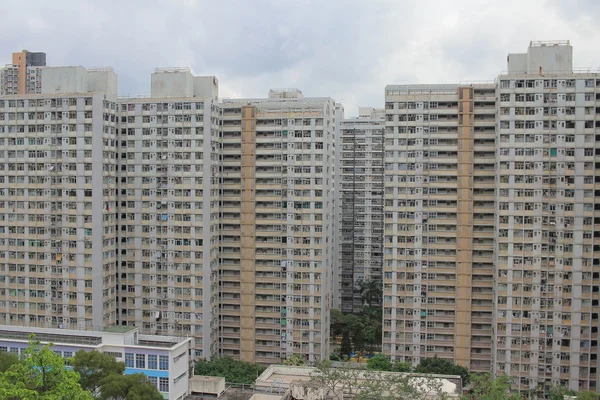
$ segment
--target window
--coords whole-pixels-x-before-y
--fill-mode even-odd
[[[167,378],[160,377],[159,380],[159,391],[162,392],[168,392],[169,390],[169,379]]]
[[[148,377],[150,381],[154,387],[157,387],[158,382],[158,378],[154,376],[150,376]]]
[[[136,354],[136,368],[140,368],[144,369],[145,367],[145,354]]]
[[[125,363],[126,367],[131,368],[135,367],[134,366],[134,354],[132,353],[125,353]]]
[[[124,355],[120,352],[113,352],[105,351],[104,354],[109,355],[116,358],[122,358],[123,356]]]
[[[169,368],[168,356],[160,355],[159,358],[159,369],[162,370],[168,370]]]
[[[157,369],[157,355],[148,355],[148,369]]]

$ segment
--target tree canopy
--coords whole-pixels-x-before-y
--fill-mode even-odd
[[[565,396],[577,396],[578,394],[577,392],[566,388],[559,385],[560,386],[555,386],[549,389],[548,394],[548,400],[564,400]]]
[[[471,388],[469,394],[461,398],[464,400],[519,400],[523,398],[520,395],[511,393],[511,379],[506,376],[493,377],[491,373],[486,373],[482,374],[471,374]]]
[[[463,386],[467,386],[470,381],[470,377],[468,369],[462,366],[456,365],[450,360],[439,358],[437,356],[433,358],[423,358],[414,371],[420,373],[451,375],[457,375],[461,376]]]
[[[73,369],[66,368],[66,361],[52,350],[52,344],[43,345],[32,336],[29,344],[21,359],[12,354],[6,353],[0,353],[0,399],[7,400],[91,400],[95,398],[102,400],[163,400],[163,396],[144,374],[124,375],[125,365],[113,357],[97,351],[86,352],[78,351],[70,361]]]
[[[577,400],[598,400],[600,399],[600,395],[594,392],[588,391],[583,391],[585,392],[580,392],[577,396]]]
[[[334,338],[340,336],[342,337],[341,348],[338,348],[335,355],[337,359],[341,359],[353,353],[363,352],[370,353],[381,349],[382,330],[382,317],[383,317],[381,304],[382,290],[382,282],[374,280],[366,280],[359,282],[355,288],[355,292],[360,294],[362,302],[362,308],[361,312],[345,314],[336,309],[331,309],[331,333]]]
[[[381,305],[382,295],[382,288],[383,284],[381,281],[369,279],[367,279],[359,282],[355,290],[361,295],[363,306],[367,306],[370,308],[376,307]]]
[[[0,373],[6,372],[12,365],[18,363],[19,359],[17,355],[13,353],[5,352],[0,352]]]
[[[297,354],[294,354],[290,356],[283,362],[283,365],[292,366],[302,366],[306,365],[305,359],[301,356]]]
[[[368,370],[357,368],[333,368],[331,361],[321,361],[311,375],[308,385],[309,390],[314,390],[316,395],[326,393],[334,399],[342,400],[346,398],[353,398],[357,400],[424,400],[433,397],[441,400],[449,398],[443,390],[441,380],[426,376],[417,377],[400,374],[388,374],[382,371]]]
[[[386,356],[382,354],[377,354],[368,360],[366,365],[369,370],[385,371],[398,372],[411,372],[412,368],[411,364],[409,363],[397,361],[392,361]]]
[[[342,335],[342,346],[338,349],[340,357],[347,356],[353,353],[362,352],[372,353],[380,348],[382,335],[382,310],[380,307],[372,308],[365,306],[360,314],[344,314],[335,309],[331,309],[331,332],[334,337]]]
[[[125,363],[117,361],[114,357],[95,350],[87,352],[82,350],[77,352],[71,361],[72,369],[79,374],[81,387],[95,394],[100,387],[103,380],[113,374],[119,375],[123,375],[125,368]]]
[[[263,365],[239,361],[233,359],[229,357],[223,357],[210,360],[203,359],[198,361],[195,366],[195,375],[216,376],[224,377],[227,383],[249,384],[253,384],[258,376],[266,369]]]
[[[122,375],[113,373],[102,379],[100,387],[100,394],[98,398],[101,400],[163,400],[163,397],[155,386],[151,383],[146,375],[142,374],[138,374]]]
[[[0,373],[0,398],[10,400],[91,400],[92,396],[89,391],[85,390],[80,386],[77,372],[67,369],[63,358],[51,350],[50,345],[42,345],[32,337],[29,346],[24,352],[22,359],[12,365],[4,372]]]

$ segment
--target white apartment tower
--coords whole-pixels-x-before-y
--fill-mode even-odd
[[[116,182],[117,176],[116,103],[101,92],[64,92],[48,94],[4,96],[0,98],[0,225],[0,324],[79,329],[91,329],[117,323],[117,201]]]
[[[450,360],[480,373],[491,370],[494,239],[495,89],[493,84],[462,84],[458,85],[389,85],[385,92],[385,161],[384,248],[383,351],[395,359],[416,364],[422,359],[436,356]]]
[[[346,313],[359,312],[363,306],[361,296],[357,289],[361,282],[375,282],[382,283],[383,251],[383,240],[384,150],[384,132],[385,128],[384,109],[361,108],[358,118],[346,119],[341,122],[341,161],[341,191],[342,195],[341,218],[341,278],[341,311]]]
[[[118,120],[119,170],[118,194],[119,232],[119,322],[123,325],[138,325],[149,333],[191,336],[196,357],[208,358],[218,353],[219,194],[219,148],[218,112],[216,101],[219,81],[214,77],[196,77],[186,68],[156,69],[152,76],[152,92],[150,97],[119,99],[117,115]]]
[[[600,180],[598,176],[600,92],[600,74],[587,71],[572,71],[572,48],[568,42],[531,42],[527,54],[509,54],[507,74],[498,77],[497,102],[496,225],[494,304],[497,311],[494,322],[494,373],[514,376],[516,387],[523,392],[534,390],[541,394],[554,384],[578,390],[598,391],[598,329],[600,262],[596,212],[600,207],[596,201]]]
[[[337,256],[334,252],[334,207],[335,103],[330,98],[304,98],[299,90],[272,90],[267,99],[225,100],[221,105],[221,181],[220,324],[221,354],[252,362],[277,363],[294,354],[300,354],[309,362],[325,359],[329,356],[329,318],[332,296],[334,264]]]

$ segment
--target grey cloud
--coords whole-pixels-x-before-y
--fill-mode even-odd
[[[355,114],[359,105],[382,106],[385,84],[456,82],[462,80],[491,80],[505,68],[506,53],[525,51],[529,40],[571,39],[575,49],[576,65],[599,66],[600,58],[594,51],[600,35],[600,30],[594,22],[600,12],[598,1],[580,0],[569,2],[533,0],[527,1],[507,0],[501,3],[472,0],[453,2],[436,1],[408,2],[393,0],[254,0],[250,1],[163,0],[93,1],[57,0],[53,2],[29,0],[0,5],[5,21],[0,27],[0,62],[10,63],[10,54],[23,48],[47,52],[49,65],[113,66],[118,74],[121,93],[149,93],[150,72],[157,66],[190,66],[195,74],[213,74],[219,77],[223,96],[263,97],[271,87],[299,87],[307,96],[329,96],[344,102],[347,114]]]

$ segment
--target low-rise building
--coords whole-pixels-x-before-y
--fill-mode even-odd
[[[277,365],[271,365],[255,380],[255,388],[257,392],[251,399],[261,399],[268,400],[275,399],[277,394],[281,400],[326,400],[339,398],[338,396],[343,391],[345,399],[351,399],[367,385],[367,380],[371,381],[380,379],[392,381],[408,377],[408,382],[427,399],[437,399],[443,396],[449,399],[460,398],[462,383],[460,376],[411,373],[369,371],[355,368],[345,368],[346,371],[352,371],[347,374],[348,380],[344,381],[344,368],[339,368],[336,377],[327,380],[327,385],[320,385],[316,380],[310,379],[321,372],[315,367],[300,367]]]
[[[182,400],[188,393],[191,339],[182,337],[153,335],[144,335],[139,333],[139,329],[134,327],[116,326],[100,331],[86,331],[10,326],[2,326],[0,330],[0,351],[6,351],[20,355],[28,347],[31,333],[43,344],[51,343],[51,350],[65,358],[73,357],[78,350],[90,351],[95,350],[114,356],[118,361],[125,361],[125,374],[144,373],[159,390],[166,400]]]

